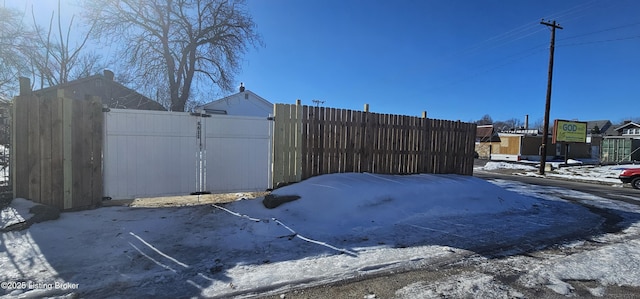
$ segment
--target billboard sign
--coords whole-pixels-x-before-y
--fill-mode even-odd
[[[554,122],[553,139],[553,143],[563,142],[572,143],[586,143],[587,131],[587,123],[585,122],[574,121],[560,120],[556,119]]]

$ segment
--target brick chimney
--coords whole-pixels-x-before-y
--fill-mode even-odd
[[[114,73],[112,71],[105,69],[103,72],[104,77],[108,80],[111,81],[115,80],[114,79]]]

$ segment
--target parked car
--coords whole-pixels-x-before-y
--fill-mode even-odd
[[[619,178],[623,183],[630,183],[634,189],[640,189],[640,168],[627,168],[629,169],[625,169],[620,173]]]

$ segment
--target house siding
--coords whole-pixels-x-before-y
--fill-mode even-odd
[[[269,117],[273,112],[273,104],[263,99],[254,93],[248,90],[246,91],[234,94],[219,100],[214,101],[203,105],[200,108],[211,111],[215,110],[219,111],[223,111],[228,115],[262,117]]]

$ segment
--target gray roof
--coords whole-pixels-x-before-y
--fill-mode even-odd
[[[65,95],[77,99],[84,99],[88,95],[100,97],[103,104],[110,108],[132,109],[145,110],[166,110],[161,104],[115,81],[111,77],[99,74],[67,82],[62,84],[33,91],[34,94],[43,97],[53,97],[58,89],[64,89]]]
[[[603,135],[611,135],[615,133],[615,131],[611,122],[612,121],[606,120],[595,120],[593,121],[587,121],[587,133],[590,134],[591,130],[596,126],[600,129],[600,133]]]

